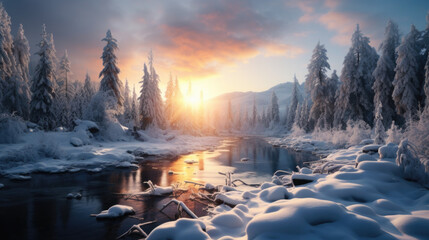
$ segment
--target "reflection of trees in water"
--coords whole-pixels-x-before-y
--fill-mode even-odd
[[[271,170],[273,174],[277,169],[278,171],[279,159],[279,149],[274,147],[271,147],[271,151],[267,151],[269,152],[269,157],[271,165]]]

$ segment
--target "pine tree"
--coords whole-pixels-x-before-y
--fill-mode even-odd
[[[383,120],[382,111],[383,107],[381,102],[379,102],[376,109],[375,116],[375,144],[384,144],[385,142],[386,135]]]
[[[36,67],[34,76],[32,81],[31,92],[32,90],[31,107],[31,120],[48,130],[52,129],[55,125],[55,118],[52,107],[55,95],[53,85],[55,81],[55,70],[54,53],[53,44],[48,38],[45,25],[43,25],[42,32],[42,39],[39,44],[40,49],[37,53],[40,57],[39,61]]]
[[[383,120],[384,127],[389,127],[392,121],[393,120],[397,119],[395,108],[395,104],[392,97],[393,89],[392,83],[395,75],[396,59],[397,58],[396,49],[399,44],[399,32],[397,24],[389,20],[385,30],[384,39],[380,46],[381,55],[377,62],[377,66],[373,73],[375,81],[373,86],[374,94],[374,106],[377,106],[381,103],[383,107],[381,110],[381,113]]]
[[[117,39],[113,38],[110,30],[107,30],[106,37],[101,40],[106,41],[106,45],[103,50],[102,57],[104,69],[100,72],[99,77],[102,77],[100,84],[100,91],[108,93],[112,97],[114,97],[118,105],[122,106],[123,102],[123,98],[121,94],[122,84],[118,76],[120,69],[116,66],[116,62],[117,56],[116,58],[115,52],[118,48],[117,43]]]
[[[229,99],[228,102],[227,110],[226,127],[227,130],[230,131],[233,123],[233,115],[232,110],[231,99]]]
[[[418,66],[419,50],[417,44],[417,40],[420,34],[412,24],[411,30],[403,39],[400,45],[397,49],[398,53],[395,70],[396,72],[393,83],[394,88],[393,91],[392,96],[396,106],[396,112],[406,118],[412,117],[417,113],[418,107],[418,98],[420,91],[420,82],[418,76]]]
[[[85,77],[84,84],[82,92],[83,92],[83,102],[84,106],[88,106],[88,105],[90,102],[92,97],[94,96],[95,92],[94,87],[93,87],[91,79],[88,73],[87,73]]]
[[[0,101],[0,113],[5,106],[9,112],[15,107],[8,106],[6,102],[10,101],[7,96],[3,96],[3,92],[8,92],[4,95],[12,96],[16,93],[17,85],[20,85],[19,81],[17,81],[17,77],[12,77],[12,75],[16,75],[15,72],[15,61],[13,53],[13,41],[11,33],[11,23],[10,18],[3,6],[0,2]],[[16,99],[11,101],[16,102]]]
[[[134,126],[132,127],[140,125],[138,123],[138,113],[137,102],[137,98],[135,89],[135,85],[133,88],[133,93],[131,107],[131,114],[132,124]]]
[[[6,81],[13,75],[15,66],[15,60],[13,52],[13,38],[11,34],[11,21],[9,16],[2,4],[0,2],[0,78],[2,81]]]
[[[30,80],[29,73],[30,51],[30,49],[28,41],[26,37],[25,36],[23,26],[24,25],[20,24],[19,27],[17,34],[14,39],[13,46],[14,46],[13,51],[16,62],[17,67],[21,73],[22,75],[23,80],[28,84]]]
[[[295,119],[296,114],[296,110],[299,102],[298,81],[296,77],[297,76],[294,76],[294,84],[292,94],[292,98],[291,103],[289,109],[287,125],[287,129],[289,130],[292,129],[293,124]]]
[[[152,95],[151,94],[154,115],[153,116],[154,122],[158,128],[164,128],[166,123],[165,120],[164,109],[162,97],[161,92],[159,88],[159,82],[160,80],[158,75],[154,67],[154,58],[151,50],[148,57],[149,64],[150,78],[150,91]]]
[[[350,120],[355,121],[362,120],[371,126],[373,123],[373,105],[374,93],[372,89],[374,78],[372,74],[376,66],[378,56],[374,48],[369,45],[370,39],[363,35],[358,24],[356,30],[351,38],[352,44],[344,60],[341,76],[342,84],[340,88],[339,97],[336,102],[336,110],[334,118],[334,127],[346,128],[346,123]]]
[[[68,53],[66,49],[64,53],[64,54],[59,63],[57,82],[59,86],[59,92],[57,92],[57,95],[61,95],[66,98],[67,103],[74,94],[74,88],[73,90],[72,84],[70,84],[71,66],[71,64],[68,58]]]
[[[312,58],[310,63],[307,68],[309,73],[307,74],[305,83],[307,91],[309,91],[313,104],[310,111],[310,117],[312,122],[318,122],[319,128],[328,128],[326,121],[317,121],[321,119],[326,120],[321,116],[324,116],[328,106],[326,105],[330,102],[327,101],[329,89],[328,88],[328,78],[326,72],[330,69],[330,65],[329,65],[325,47],[318,42],[313,52]]]
[[[183,105],[184,107],[183,95],[180,89],[179,80],[178,82],[177,76],[176,76],[173,94],[173,107],[174,111],[172,111],[172,116],[171,123],[174,128],[179,129],[183,124],[184,120],[184,116]]]
[[[425,77],[424,92],[426,97],[425,108],[424,107],[425,112],[429,114],[429,54],[425,65]]]
[[[325,106],[324,112],[321,118],[323,122],[318,125],[318,129],[320,126],[324,126],[324,128],[329,129],[333,128],[335,109],[335,104],[337,92],[338,92],[339,80],[336,70],[334,70],[327,82],[326,89],[327,89],[326,94],[327,98],[326,99],[327,102]]]
[[[272,95],[271,104],[271,120],[276,124],[278,124],[280,120],[280,115],[279,110],[278,99],[274,91],[273,91]]]
[[[71,104],[71,119],[75,120],[76,119],[82,119],[84,113],[85,107],[86,109],[87,104],[84,103],[84,88],[81,83],[76,80],[75,80],[73,88],[74,90],[74,96],[72,96],[70,104]]]
[[[254,96],[253,102],[252,117],[252,127],[255,127],[257,122],[257,115],[256,100]]]
[[[126,79],[124,90],[124,101],[123,105],[124,107],[124,111],[123,116],[124,124],[130,127],[133,121],[131,114],[132,109],[131,108],[130,95],[130,91],[128,83],[128,80]]]
[[[165,94],[165,100],[166,98],[165,107],[165,111],[166,119],[170,125],[172,120],[172,116],[174,97],[174,84],[171,73],[170,74],[170,78],[168,82],[167,87]]]
[[[155,114],[152,105],[153,105],[152,100],[150,94],[150,81],[151,81],[149,73],[146,64],[144,64],[144,68],[143,70],[144,74],[142,79],[143,79],[140,83],[142,84],[142,88],[140,92],[141,93],[139,98],[140,102],[140,121],[141,127],[143,130],[147,128],[153,123]]]

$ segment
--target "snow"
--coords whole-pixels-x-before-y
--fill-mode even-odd
[[[68,199],[81,199],[82,197],[83,196],[79,193],[68,193],[66,197]]]
[[[121,205],[115,205],[106,210],[104,210],[100,213],[96,215],[97,220],[98,219],[111,218],[115,218],[130,214],[134,214],[135,212],[133,208],[129,206]]]
[[[73,146],[78,147],[82,146],[83,144],[82,140],[80,140],[80,139],[76,137],[72,137],[70,140],[70,142]]]
[[[198,137],[186,135],[180,135],[176,131],[151,133],[151,141],[142,142],[134,139],[131,135],[127,134],[123,135],[125,141],[107,141],[98,135],[99,127],[93,122],[89,121],[77,120],[75,128],[73,132],[45,132],[41,131],[33,132],[26,132],[20,135],[20,142],[13,144],[0,144],[0,174],[11,178],[20,179],[31,179],[30,174],[34,172],[49,173],[56,173],[73,172],[83,170],[93,173],[99,172],[109,167],[132,168],[138,168],[136,160],[143,160],[140,154],[160,156],[176,156],[194,151],[206,149],[215,145],[222,139],[218,137]],[[73,138],[79,138],[84,144],[77,149],[70,143]]]
[[[365,146],[359,145],[350,147],[346,149],[330,149],[331,154],[310,168],[302,168],[300,173],[293,173],[292,178],[312,180],[308,184],[288,188],[267,182],[262,184],[259,188],[242,190],[238,188],[230,191],[217,193],[216,199],[224,203],[211,210],[212,215],[201,217],[197,220],[181,219],[161,225],[153,230],[149,235],[148,239],[178,239],[181,234],[193,239],[310,239],[424,239],[429,236],[429,232],[426,227],[429,223],[429,192],[418,183],[405,180],[401,168],[395,164],[393,151],[398,148],[394,143],[382,146],[371,146],[371,154],[362,152]],[[336,171],[331,174],[319,174],[312,171],[323,167],[327,162],[336,167]],[[360,163],[355,167],[356,159]],[[381,153],[374,152],[376,148]]]
[[[0,183],[0,189],[4,187],[4,184]]]

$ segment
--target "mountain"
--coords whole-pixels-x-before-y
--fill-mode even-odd
[[[226,113],[228,106],[228,100],[232,101],[231,102],[233,113],[238,113],[240,108],[244,115],[247,109],[249,116],[252,112],[253,102],[255,98],[258,114],[262,113],[263,109],[267,109],[267,111],[271,104],[272,91],[273,91],[277,94],[279,105],[281,118],[284,116],[286,107],[290,105],[291,98],[293,87],[293,82],[287,82],[276,85],[265,91],[259,92],[254,92],[250,91],[246,92],[236,92],[226,93],[213,98],[208,101],[209,108],[220,113]],[[300,84],[298,89],[301,96],[304,96],[305,92],[304,88],[304,84]]]

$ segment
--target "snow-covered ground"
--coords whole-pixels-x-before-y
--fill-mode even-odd
[[[320,172],[321,167],[332,167],[333,174],[307,173],[298,173],[291,176],[315,181],[304,185],[288,188],[270,183],[265,183],[255,190],[223,192],[218,196],[234,208],[223,204],[213,209],[212,215],[195,219],[181,219],[161,225],[152,231],[147,239],[292,239],[429,239],[429,191],[418,183],[405,180],[402,172],[395,162],[397,146],[391,144],[380,149],[369,141],[344,149],[338,149],[331,144],[313,140],[308,136],[298,140],[279,139],[270,138],[272,144],[292,147],[299,150],[309,150],[327,157],[312,167],[313,172]]]
[[[40,131],[23,133],[19,138],[19,142],[14,144],[0,144],[0,174],[13,179],[22,180],[31,179],[30,173],[35,172],[51,173],[74,172],[84,170],[90,172],[98,172],[107,167],[138,167],[137,162],[147,155],[167,156],[171,157],[199,150],[203,150],[217,145],[220,139],[219,137],[200,137],[183,135],[170,131],[160,132],[148,134],[140,132],[140,141],[128,134],[120,134],[118,140],[113,141],[103,140],[98,137],[91,136],[91,137],[86,136],[87,133],[75,129],[73,132],[46,132]]]

